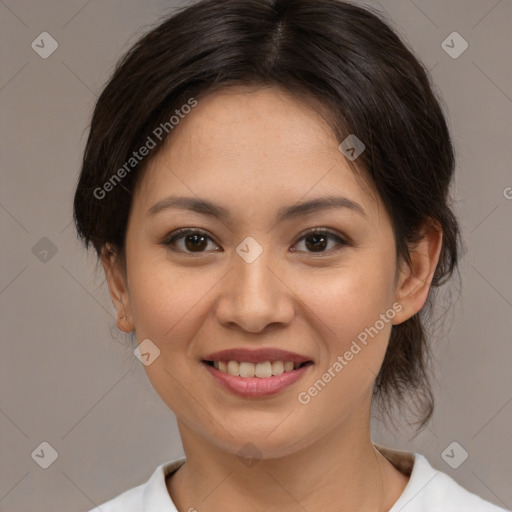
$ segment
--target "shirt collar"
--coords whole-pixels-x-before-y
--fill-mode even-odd
[[[185,461],[185,456],[162,464],[158,466],[144,487],[143,500],[143,512],[175,512],[176,508],[169,495],[166,484],[166,477],[171,473],[177,470]]]

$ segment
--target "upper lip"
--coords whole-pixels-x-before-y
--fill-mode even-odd
[[[211,353],[203,359],[207,361],[232,361],[256,363],[270,361],[290,361],[296,363],[302,363],[311,361],[311,359],[300,354],[280,349],[274,348],[248,349],[244,348],[234,348]]]

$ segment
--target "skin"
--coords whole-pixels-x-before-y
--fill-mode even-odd
[[[315,511],[389,511],[409,480],[375,449],[370,438],[370,408],[373,385],[384,357],[392,326],[403,322],[419,311],[425,302],[441,248],[441,231],[423,229],[424,238],[412,253],[412,265],[397,267],[392,226],[381,201],[356,179],[325,120],[308,104],[276,88],[231,87],[206,95],[173,132],[168,144],[151,160],[135,192],[127,228],[125,269],[113,253],[104,252],[102,261],[112,299],[116,307],[118,328],[126,332],[134,330],[139,343],[149,337],[162,353],[144,370],[158,394],[175,414],[187,461],[166,483],[170,494],[179,511],[246,510]],[[200,361],[213,351],[239,347],[277,347],[305,355],[315,362],[298,382],[272,398],[240,398],[219,387]],[[396,303],[402,308],[306,406],[297,401],[298,393],[309,389],[361,333]],[[277,209],[326,195],[344,196],[362,205],[366,216],[345,208],[320,210],[276,224]],[[224,221],[191,211],[170,208],[152,216],[146,213],[152,205],[171,195],[205,198],[229,210],[230,220]],[[209,235],[199,252],[182,237],[173,249],[161,241],[180,228],[200,228]],[[314,241],[302,238],[308,228],[328,228],[350,244],[342,245],[329,237],[326,248],[315,251]],[[264,251],[253,263],[247,263],[235,250],[248,235],[254,238]],[[250,468],[237,455],[249,441],[259,449],[259,456]]]

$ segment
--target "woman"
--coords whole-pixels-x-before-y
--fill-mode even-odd
[[[448,201],[454,167],[453,149],[443,114],[424,69],[385,22],[367,9],[335,0],[207,0],[192,5],[159,24],[127,52],[99,99],[93,117],[74,205],[77,230],[87,246],[92,243],[103,266],[121,330],[134,335],[136,353],[157,393],[175,414],[186,457],[160,465],[149,481],[99,506],[102,511],[320,511],[503,511],[464,489],[447,476],[434,470],[423,456],[373,445],[370,434],[371,405],[379,405],[386,412],[410,399],[422,427],[433,413],[428,377],[424,310],[432,304],[433,290],[453,274],[459,256],[459,228]]]

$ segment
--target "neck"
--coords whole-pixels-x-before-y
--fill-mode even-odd
[[[372,444],[368,425],[366,430],[350,428],[342,426],[302,449],[276,458],[261,458],[244,464],[236,454],[220,448],[178,421],[187,462],[167,482],[168,490],[179,511],[197,510],[203,512],[211,512],[217,510],[243,510],[248,512],[277,509],[281,512],[296,512],[298,505],[309,512],[346,512],[350,511],[381,512],[389,510],[398,498],[407,484],[408,478],[397,470]]]

